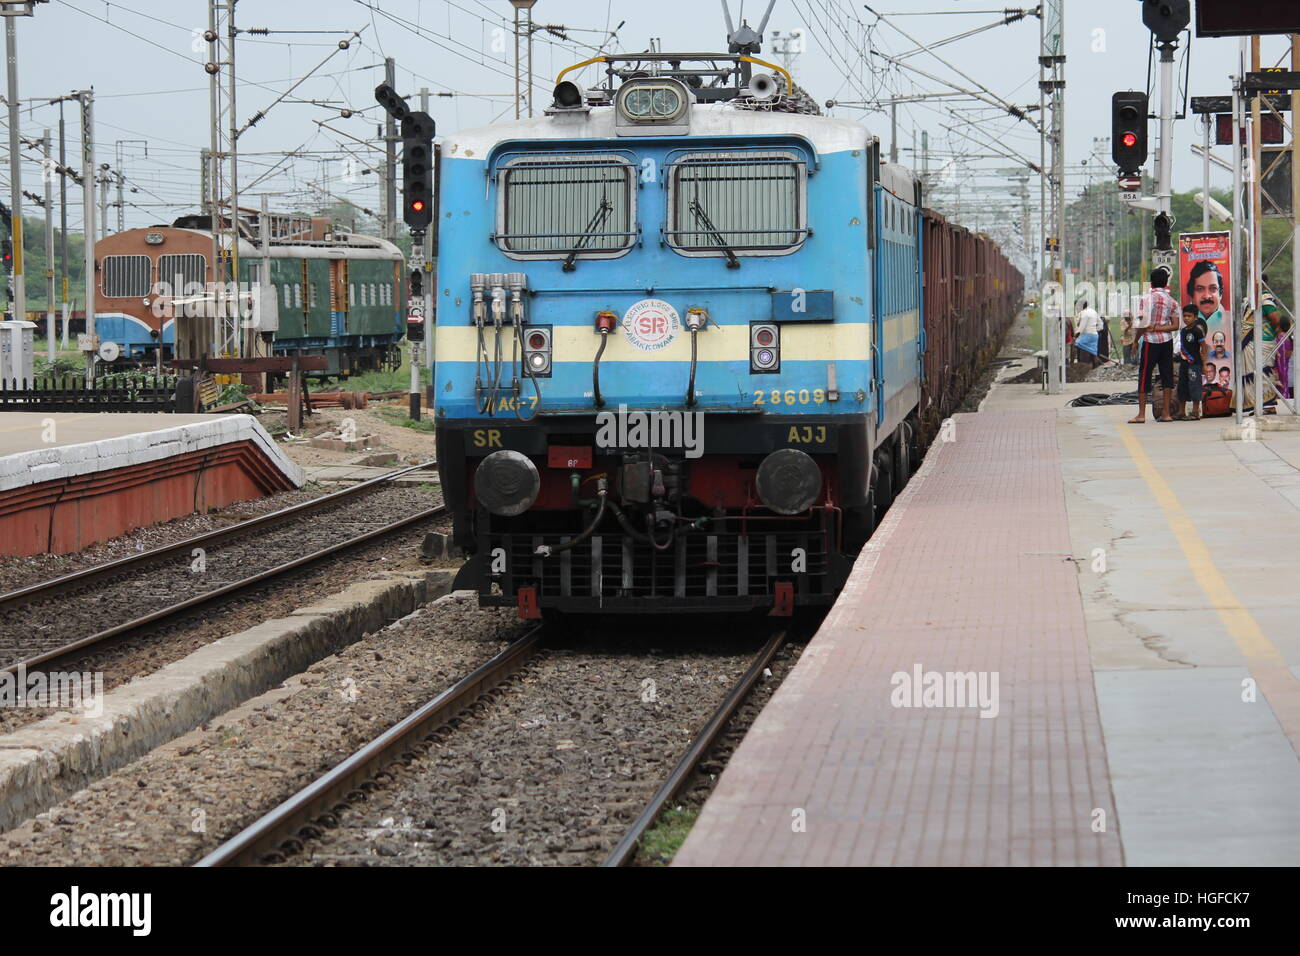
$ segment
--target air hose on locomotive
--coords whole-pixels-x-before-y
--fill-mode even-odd
[[[515,400],[513,410],[519,421],[532,422],[540,412],[542,401],[542,393],[531,365],[527,360],[527,352],[524,335],[524,327],[526,319],[523,302],[523,293],[526,283],[526,276],[522,273],[511,273],[507,278],[511,299],[511,312],[514,329],[514,340],[512,344],[512,392]],[[522,413],[523,400],[518,377],[518,363],[522,361],[524,377],[532,383],[535,395],[535,401],[531,415],[525,417]]]
[[[476,352],[475,385],[476,407],[478,414],[492,415],[496,397],[490,386],[485,392],[484,377],[484,367],[488,369],[488,377],[492,378],[492,364],[488,356],[485,335],[487,316],[487,306],[484,294],[486,290],[488,275],[476,273],[470,276],[472,296],[472,319],[476,329]]]
[[[686,396],[686,405],[691,408],[696,404],[695,387],[697,364],[697,334],[708,322],[708,315],[703,309],[692,307],[687,311],[687,326],[690,332],[691,350],[691,357],[689,378]]]
[[[599,525],[604,516],[607,506],[612,505],[608,500],[607,480],[602,476],[598,481],[598,505],[596,513],[586,528],[576,537],[553,547],[546,545],[539,545],[534,552],[535,556],[546,557],[574,548],[591,536]]]
[[[600,388],[599,375],[600,361],[606,347],[608,336],[616,324],[616,317],[614,313],[609,311],[599,311],[596,315],[596,327],[600,335],[600,343],[593,364],[593,399],[596,407],[603,407],[604,401]]]

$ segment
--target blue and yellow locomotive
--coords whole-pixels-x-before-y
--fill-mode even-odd
[[[525,618],[550,610],[579,612],[790,610],[833,601],[856,553],[920,460],[923,351],[920,185],[910,171],[881,161],[878,140],[857,122],[822,117],[779,68],[742,55],[605,57],[606,88],[588,91],[562,77],[545,116],[466,130],[444,140],[440,157],[435,400],[438,457],[445,498],[455,517],[455,540],[468,556],[456,586],[476,590],[483,605],[517,605]]]

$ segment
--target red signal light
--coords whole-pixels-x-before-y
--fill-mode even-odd
[[[425,201],[417,199],[412,202],[411,207],[414,212],[422,212],[425,208]]]
[[[1131,148],[1137,144],[1137,137],[1135,133],[1129,132],[1122,135],[1121,141],[1124,147]]]

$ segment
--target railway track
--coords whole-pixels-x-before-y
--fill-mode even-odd
[[[713,745],[754,685],[787,640],[787,633],[781,630],[767,641],[696,736],[642,811],[600,866],[605,867],[622,867],[633,860],[642,839],[668,804],[677,794],[704,757],[709,753]]]
[[[297,851],[303,842],[338,824],[359,793],[374,789],[376,778],[394,761],[412,759],[417,744],[467,709],[523,667],[542,648],[543,629],[540,624],[510,646],[308,786],[253,823],[195,864],[204,867],[251,865],[267,860],[280,862],[279,850]],[[693,772],[788,638],[784,631],[772,636],[752,659],[697,734],[603,864],[620,867],[632,859],[641,838]]]
[[[393,486],[396,478],[431,466],[427,464],[403,468],[326,496],[115,561],[109,562],[0,595],[0,616],[7,637],[0,649],[0,673],[30,670],[113,639],[168,621],[212,603],[239,595],[328,557],[340,554],[446,512],[443,506],[420,509],[375,527],[372,519],[347,515],[347,508]],[[316,535],[322,545],[302,555],[301,520],[329,517],[333,520],[328,530]],[[229,548],[237,560],[229,561],[224,573],[191,574],[192,555],[220,557]],[[87,606],[94,622],[90,633],[69,608]],[[274,541],[276,535],[286,537],[282,551],[295,555],[288,560],[277,560]]]
[[[374,777],[426,736],[446,724],[526,664],[542,644],[543,625],[536,625],[501,652],[371,742],[199,861],[198,867],[215,867],[253,864],[280,846],[297,838],[298,833],[322,817],[328,817],[352,792],[369,788]]]

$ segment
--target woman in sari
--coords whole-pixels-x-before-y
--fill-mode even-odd
[[[1271,344],[1272,350],[1270,365],[1277,392],[1284,398],[1292,398],[1291,377],[1291,369],[1293,341],[1291,320],[1284,316],[1271,295],[1265,295],[1261,311],[1266,324],[1263,330],[1263,342],[1267,353]]]
[[[1272,412],[1276,405],[1279,389],[1285,397],[1291,398],[1289,370],[1292,347],[1292,325],[1270,300],[1265,300],[1262,310],[1265,318],[1261,334],[1261,348],[1263,364],[1262,396],[1266,414]],[[1254,344],[1255,320],[1253,308],[1248,308],[1242,320],[1241,357],[1242,410],[1253,410],[1256,365]]]

